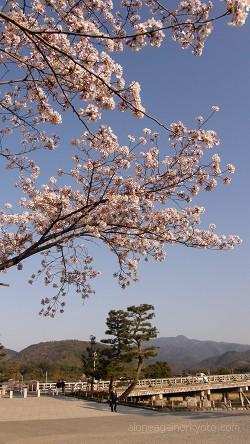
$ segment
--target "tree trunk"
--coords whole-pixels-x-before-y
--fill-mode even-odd
[[[136,375],[133,381],[132,382],[123,393],[119,396],[119,400],[122,401],[128,397],[128,396],[133,390],[137,384],[142,369],[143,363],[143,358],[140,356],[139,355],[137,368],[136,373]]]
[[[109,392],[110,392],[113,385],[114,380],[114,376],[112,376],[110,377],[109,388]]]

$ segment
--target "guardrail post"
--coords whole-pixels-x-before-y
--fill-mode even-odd
[[[12,399],[13,397],[13,392],[11,389],[9,393],[9,398]]]
[[[27,394],[28,390],[29,389],[25,388],[23,390],[23,397],[26,398],[27,398]]]
[[[38,389],[37,392],[37,397],[40,397],[40,389]]]

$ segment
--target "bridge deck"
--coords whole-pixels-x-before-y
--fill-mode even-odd
[[[158,394],[173,394],[193,392],[197,392],[205,390],[233,389],[237,388],[250,386],[250,373],[243,374],[220,375],[200,376],[178,377],[174,378],[154,379],[149,379],[139,380],[137,386],[129,396],[144,396]],[[91,385],[87,382],[80,382],[74,382],[66,383],[65,391],[89,390]],[[98,391],[107,391],[109,387],[109,381],[99,381],[94,384],[94,389]],[[55,389],[55,382],[51,382],[47,383],[39,383],[39,387],[42,392]],[[119,393],[120,392],[125,389],[129,382],[123,383],[120,381],[116,381],[116,385]]]

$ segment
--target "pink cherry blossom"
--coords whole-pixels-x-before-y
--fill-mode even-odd
[[[1,40],[0,45],[1,79],[0,112],[1,160],[6,168],[19,172],[15,185],[20,194],[19,205],[4,204],[0,211],[0,272],[14,266],[21,270],[25,260],[36,255],[41,255],[41,265],[36,272],[31,271],[30,284],[42,278],[45,286],[51,286],[56,294],[51,298],[43,296],[41,314],[54,317],[56,310],[64,311],[66,294],[71,285],[84,298],[94,293],[90,282],[101,273],[94,268],[94,259],[87,247],[90,239],[106,247],[117,257],[118,269],[114,274],[122,288],[137,280],[140,261],[152,257],[158,261],[164,260],[168,244],[181,244],[198,248],[223,249],[233,248],[241,242],[237,235],[216,235],[214,223],[206,229],[199,228],[204,208],[195,204],[192,199],[203,191],[212,191],[220,183],[228,184],[232,180],[227,176],[234,173],[235,167],[230,163],[224,168],[217,152],[208,160],[209,152],[220,144],[215,130],[204,128],[208,120],[220,107],[213,105],[207,118],[198,115],[194,129],[179,120],[168,125],[145,109],[141,96],[141,86],[135,77],[129,84],[122,66],[117,61],[116,53],[128,48],[140,52],[145,46],[160,47],[165,39],[171,38],[183,48],[191,48],[194,55],[201,55],[207,40],[220,18],[228,16],[230,25],[243,26],[250,9],[250,1],[228,0],[221,5],[221,13],[216,14],[212,1],[189,0],[175,1],[171,10],[166,1],[142,0],[122,0],[116,3],[109,0],[82,1],[66,0],[6,0],[0,7]],[[42,177],[38,161],[32,160],[32,153],[41,149],[56,150],[61,141],[55,129],[64,123],[68,111],[81,123],[82,129],[71,142],[73,152],[72,163],[67,170],[60,165],[50,178]],[[146,126],[139,136],[129,134],[125,146],[109,124],[103,122],[103,111],[129,111],[136,119],[146,118],[148,127],[152,123],[168,135],[168,140]],[[13,133],[20,142],[18,147],[12,145]]]

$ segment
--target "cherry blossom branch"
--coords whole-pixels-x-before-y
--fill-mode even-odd
[[[189,21],[177,22],[168,26],[156,27],[152,30],[148,30],[143,32],[139,32],[122,36],[120,35],[93,34],[77,31],[72,31],[57,29],[53,30],[41,29],[31,29],[19,23],[8,15],[0,11],[0,15],[4,20],[8,21],[18,27],[23,31],[33,35],[45,34],[52,35],[56,34],[72,36],[83,37],[92,39],[109,40],[132,40],[142,36],[148,36],[152,35],[157,32],[169,30],[182,27],[189,26],[192,24],[195,28],[196,25],[203,25],[217,21],[231,14],[231,13],[228,9],[227,11],[215,17],[212,17],[206,20],[200,20],[198,19],[191,23]],[[176,15],[173,19],[177,20]]]

